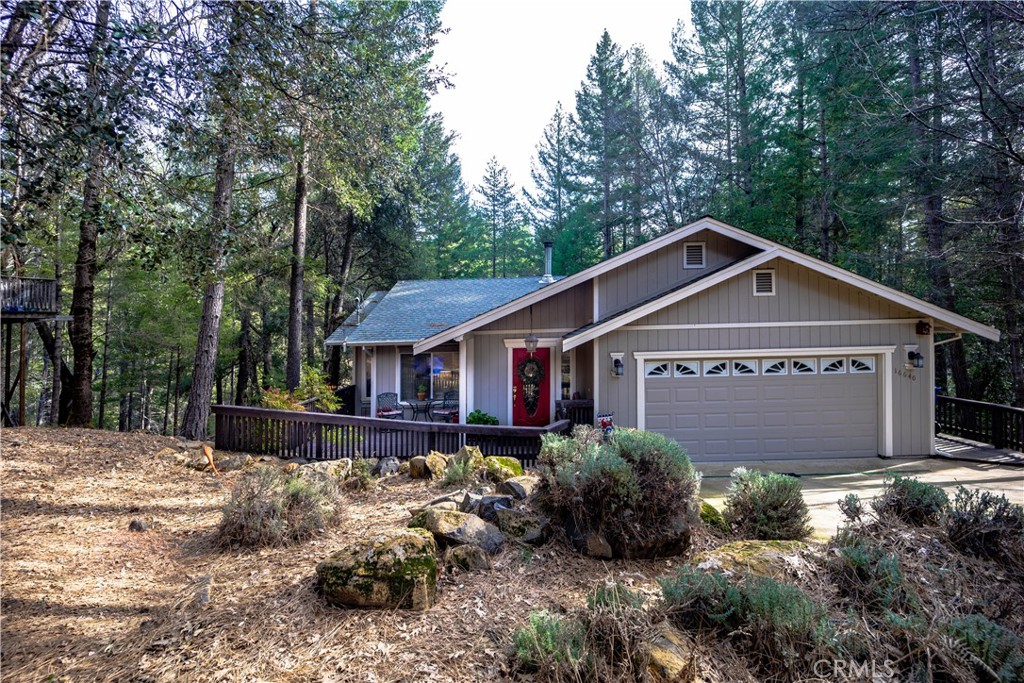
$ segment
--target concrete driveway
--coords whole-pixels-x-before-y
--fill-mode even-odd
[[[809,507],[816,538],[826,539],[834,534],[842,517],[836,502],[849,493],[856,493],[866,501],[881,492],[884,476],[888,473],[899,473],[941,486],[952,496],[958,485],[1005,494],[1011,502],[1024,505],[1024,467],[1009,465],[948,460],[944,458],[850,458],[818,461],[751,461],[740,464],[749,469],[799,475],[805,500]],[[730,482],[730,473],[738,464],[698,464],[694,467],[704,475],[700,495],[720,509],[724,506],[724,497]]]

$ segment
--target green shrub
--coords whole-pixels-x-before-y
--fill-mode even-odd
[[[915,479],[895,474],[886,476],[883,492],[872,501],[872,507],[880,517],[893,517],[911,525],[920,526],[937,523],[948,506],[948,496],[941,488]]]
[[[775,473],[763,473],[738,467],[732,474],[732,481],[727,495],[724,516],[734,532],[742,537],[763,540],[803,540],[813,533],[809,523],[810,517],[807,506],[803,499],[800,482],[795,478]]]
[[[863,502],[857,494],[849,493],[842,499],[838,501],[838,507],[848,522],[857,522],[861,521],[865,513]]]
[[[335,478],[314,472],[287,474],[274,467],[261,467],[241,475],[237,480],[229,500],[222,509],[222,518],[217,534],[219,541],[225,545],[262,546],[282,545],[309,539],[341,519],[342,501]]]
[[[743,632],[753,640],[753,649],[769,661],[792,660],[814,649],[822,638],[824,611],[808,594],[796,587],[764,576],[746,575],[735,584],[719,572],[704,572],[685,565],[675,576],[661,581],[663,595],[670,619],[681,628],[714,628],[723,633]]]
[[[515,631],[513,638],[516,660],[525,671],[536,671],[544,667],[556,668],[560,665],[567,665],[571,668],[578,666],[584,655],[584,629],[580,623],[573,619],[558,617],[546,611],[530,613],[528,625]]]
[[[326,374],[319,370],[310,366],[303,366],[299,387],[291,392],[274,388],[265,389],[260,400],[262,407],[281,410],[302,411],[307,409],[299,403],[311,399],[317,399],[312,410],[331,413],[335,412],[341,408],[341,401],[334,395],[335,387],[328,384]]]
[[[988,680],[991,675],[1002,683],[1010,683],[1024,680],[1024,653],[1022,639],[1011,631],[980,615],[971,615],[952,620],[947,628],[947,632],[966,646],[977,659],[972,661],[979,675],[986,674],[982,680]]]
[[[914,604],[906,588],[906,581],[897,555],[888,552],[873,540],[848,531],[842,531],[833,540],[831,546],[834,553],[830,555],[828,567],[835,583],[843,595],[854,600],[869,611],[882,614],[885,610],[905,610]]]
[[[997,495],[987,491],[970,490],[960,486],[943,520],[948,539],[952,545],[962,552],[1003,562],[1024,569],[1024,509],[1019,505],[1010,503],[1004,495]]]
[[[642,595],[632,591],[620,582],[616,582],[609,585],[601,585],[589,594],[587,598],[587,604],[589,609],[602,608],[607,608],[617,612],[624,608],[641,609],[645,601]]]
[[[688,521],[695,507],[694,499],[700,483],[683,449],[674,441],[657,434],[633,430],[617,430],[605,444],[597,429],[577,426],[571,437],[544,435],[539,461],[547,492],[546,501],[565,522],[585,531],[600,531],[618,555],[630,544],[665,536],[673,529],[678,530],[680,519]]]
[[[449,461],[444,473],[441,483],[444,487],[461,486],[473,481],[476,479],[476,474],[473,460],[469,458],[459,459],[453,459]]]
[[[499,421],[498,418],[479,409],[475,409],[466,416],[466,424],[479,425],[498,425]]]

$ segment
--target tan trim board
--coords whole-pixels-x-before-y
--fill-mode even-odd
[[[721,349],[665,351],[634,352],[633,357],[639,360],[657,359],[663,360],[703,358],[725,354],[732,358],[753,358],[798,355],[868,355],[894,352],[897,345],[877,345],[874,346],[812,347],[775,348],[753,349]]]
[[[576,328],[565,327],[562,328],[526,329],[478,330],[472,333],[479,336],[502,336],[519,335],[524,336],[533,333],[539,336],[550,335],[562,335],[572,331]]]
[[[718,323],[670,324],[638,325],[626,325],[621,329],[632,330],[654,331],[677,330],[757,328],[806,327],[873,325],[900,324],[908,324],[920,321],[921,317],[911,318],[867,319],[819,321],[790,321],[768,322]]]

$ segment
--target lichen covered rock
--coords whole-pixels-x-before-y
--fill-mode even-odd
[[[448,465],[448,460],[446,456],[437,452],[433,451],[427,455],[425,464],[429,473],[429,478],[434,479],[439,479],[443,478]]]
[[[696,660],[693,643],[685,634],[667,623],[663,622],[648,646],[648,671],[654,681],[660,682],[696,682]]]
[[[539,486],[540,481],[537,477],[529,475],[524,475],[511,478],[499,484],[497,488],[498,493],[510,495],[518,500],[522,500],[533,494]]]
[[[479,447],[470,445],[463,445],[458,452],[448,458],[448,462],[461,464],[468,459],[471,463],[471,468],[474,470],[484,466],[484,457]]]
[[[496,553],[504,543],[504,537],[496,526],[485,521],[476,515],[453,511],[441,510],[431,507],[414,517],[409,523],[409,528],[422,528],[432,533],[439,546],[445,548],[460,545],[478,545],[487,553]]]
[[[431,477],[429,469],[427,467],[427,460],[426,456],[415,456],[409,460],[409,477],[415,479],[427,479]]]
[[[372,534],[335,553],[316,567],[316,586],[327,602],[340,606],[391,609],[427,610],[436,600],[437,562],[437,547],[432,535],[425,530],[414,528],[392,528]]]
[[[502,456],[486,456],[484,462],[488,478],[493,481],[502,482],[510,478],[522,476],[524,474],[521,462],[517,458]]]
[[[450,566],[455,566],[466,571],[489,570],[493,567],[488,556],[479,546],[471,545],[452,546],[444,553],[444,564]]]
[[[507,536],[526,544],[538,546],[543,544],[549,540],[552,534],[551,525],[546,518],[523,511],[503,508],[498,508],[495,512],[498,528]]]
[[[729,534],[731,530],[729,525],[721,512],[707,501],[700,500],[700,518],[707,527],[714,531],[725,534]]]
[[[724,573],[749,573],[781,580],[794,576],[798,577],[812,568],[806,556],[809,551],[807,544],[799,541],[770,541],[744,540],[732,542],[698,554],[691,559],[689,563],[699,569],[720,571]]]

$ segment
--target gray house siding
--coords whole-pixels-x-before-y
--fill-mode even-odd
[[[633,352],[706,350],[711,351],[897,345],[893,357],[893,455],[928,455],[932,448],[932,423],[931,418],[933,350],[930,337],[917,336],[914,326],[919,318],[910,311],[845,284],[785,262],[772,261],[769,265],[777,271],[777,296],[753,297],[751,273],[742,274],[705,292],[661,310],[599,338],[601,353],[598,366],[605,368],[610,352],[625,352],[627,372],[621,379],[602,376],[597,400],[601,410],[615,410],[617,424],[628,427],[637,425],[637,370]],[[918,344],[925,359],[925,370],[904,371],[904,344]],[[834,324],[769,327],[740,327],[751,323],[854,321],[880,320],[878,324]],[[652,325],[709,325],[735,323],[738,327],[679,329],[642,329]],[[876,375],[883,370],[879,362]],[[901,322],[881,322],[897,319]]]
[[[729,262],[734,262],[759,250],[713,231],[703,230],[682,241],[677,242],[646,256],[637,259],[597,278],[599,306],[599,317],[604,318],[690,279],[697,279],[710,270]],[[705,242],[706,269],[683,269],[683,245],[690,242]]]

